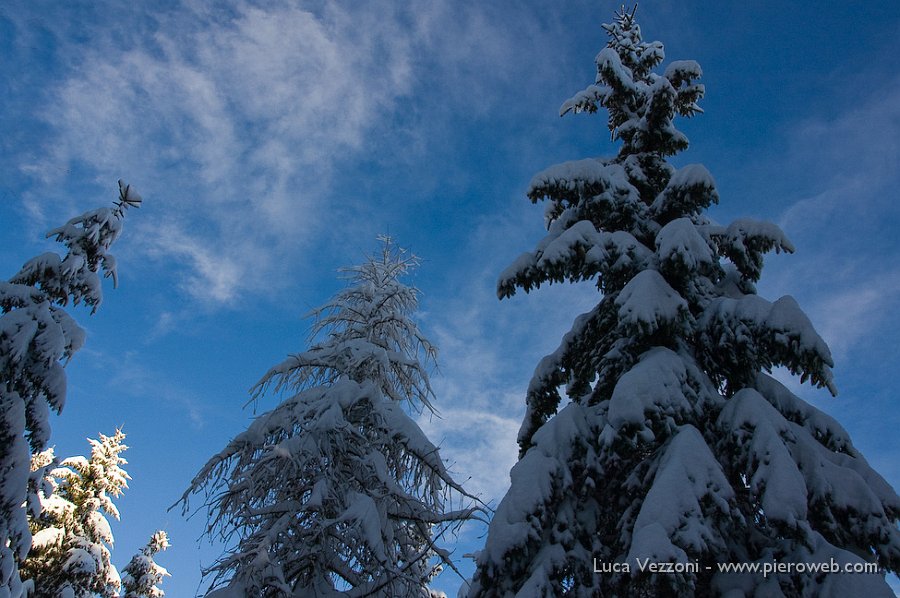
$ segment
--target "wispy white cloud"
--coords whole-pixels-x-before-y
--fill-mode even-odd
[[[107,23],[82,23],[97,42],[70,45],[68,69],[53,84],[42,113],[50,128],[46,155],[29,163],[48,187],[66,178],[58,167],[87,167],[98,182],[125,176],[146,196],[143,212],[128,222],[130,247],[176,277],[184,292],[205,305],[231,304],[248,292],[269,292],[286,277],[273,275],[275,269],[316,259],[315,244],[323,237],[343,238],[368,229],[365,221],[375,207],[354,205],[355,197],[336,196],[331,185],[360,174],[359,169],[345,170],[349,157],[399,163],[393,172],[414,178],[443,177],[453,187],[457,173],[447,173],[441,160],[423,160],[422,156],[443,155],[444,147],[472,120],[517,110],[519,94],[535,94],[551,69],[547,28],[527,6],[517,11],[475,3],[413,1],[407,5],[378,0],[365,3],[327,2],[308,10],[293,2],[233,2],[216,11],[199,2],[184,3],[150,18],[136,9],[127,12],[116,30],[130,30],[128,40],[104,33]],[[436,384],[442,418],[424,424],[435,439],[445,438],[444,451],[462,477],[472,476],[472,489],[492,501],[503,495],[517,450],[515,437],[524,407],[524,389],[536,359],[554,346],[575,315],[566,309],[544,316],[541,310],[569,292],[558,287],[538,298],[525,297],[499,304],[494,293],[495,278],[508,257],[528,248],[513,243],[540,235],[540,210],[519,197],[522,208],[511,217],[488,214],[466,250],[467,255],[496,256],[474,273],[466,263],[448,276],[466,282],[432,320],[445,358]],[[168,304],[152,332],[154,340],[185,318]],[[34,209],[59,208],[62,198],[31,202]],[[528,360],[510,359],[524,345],[533,344]],[[360,187],[383,185],[381,181],[360,181]],[[385,202],[401,202],[386,190]],[[334,212],[350,221],[335,222]],[[59,40],[71,38],[60,29]],[[481,171],[464,174],[477,179]]]
[[[440,349],[440,375],[433,379],[440,418],[421,417],[419,422],[431,439],[441,444],[442,455],[454,465],[453,469],[469,491],[495,507],[509,487],[509,471],[516,461],[518,453],[517,435],[525,410],[525,392],[532,373],[540,358],[555,349],[577,315],[593,307],[601,297],[591,283],[576,285],[553,285],[500,302],[496,295],[496,282],[499,274],[513,258],[542,236],[542,210],[521,197],[518,206],[504,213],[484,217],[469,238],[469,244],[459,251],[470,258],[462,261],[457,267],[467,273],[465,286],[453,288],[444,298],[428,299],[424,323],[433,332],[435,342]],[[449,280],[458,280],[461,272],[448,272]]]
[[[895,77],[882,82],[877,92],[854,98],[854,103],[833,115],[810,115],[786,133],[788,144],[786,152],[776,157],[783,162],[781,171],[790,173],[792,178],[811,190],[812,194],[793,202],[783,214],[780,224],[801,234],[816,234],[824,226],[851,232],[861,225],[871,226],[894,202],[889,191],[900,176],[896,167],[900,159],[900,78]]]
[[[163,261],[173,261],[184,265],[185,273],[179,285],[187,294],[199,300],[226,303],[233,301],[239,291],[250,284],[259,282],[260,272],[254,269],[254,265],[265,263],[268,259],[264,248],[253,245],[249,239],[237,239],[225,246],[215,240],[193,235],[178,224],[171,222],[165,222],[152,226],[144,225],[141,230],[145,233],[142,237],[142,247],[148,256]]]
[[[265,11],[243,2],[237,6],[233,20],[203,21],[210,16],[184,9],[162,18],[162,24],[152,36],[138,37],[133,47],[121,50],[108,44],[86,48],[83,60],[59,86],[44,114],[54,133],[46,161],[56,164],[86,163],[101,181],[113,180],[125,171],[167,222],[137,226],[148,247],[186,265],[187,286],[195,297],[214,302],[227,302],[253,282],[264,250],[274,254],[303,243],[319,218],[317,196],[327,188],[333,165],[343,152],[357,149],[374,124],[408,88],[408,51],[390,19],[381,20],[375,10],[353,16],[330,3],[317,15],[286,3],[270,5]],[[58,171],[43,168],[52,177]]]
[[[76,389],[74,394],[86,394],[90,396],[99,392],[116,401],[132,399],[140,399],[148,404],[165,403],[169,405],[172,411],[181,413],[191,425],[194,430],[202,430],[207,424],[211,412],[209,407],[188,391],[173,381],[163,372],[158,371],[142,362],[143,355],[137,350],[118,355],[112,355],[86,347],[79,354],[79,362],[84,363],[82,371],[90,371],[94,374],[90,381],[91,385]]]
[[[900,79],[887,77],[872,93],[856,94],[852,102],[835,109],[841,100],[833,98],[832,113],[812,113],[785,130],[786,145],[770,156],[772,171],[786,173],[781,185],[806,192],[787,204],[778,220],[797,248],[796,254],[770,259],[759,288],[765,296],[794,295],[832,351],[839,399],[833,402],[824,390],[814,390],[782,368],[775,371],[775,377],[800,396],[838,418],[851,432],[857,445],[889,480],[896,480],[890,469],[878,464],[896,462],[896,449],[886,436],[870,432],[892,425],[896,419],[880,386],[886,382],[884,360],[894,359],[894,340],[900,330],[900,322],[895,315],[900,304],[900,272],[894,259],[897,249],[895,232],[900,222],[895,190],[900,186],[900,140]]]
[[[810,307],[810,317],[817,323],[818,331],[828,344],[836,361],[840,363],[853,350],[859,347],[860,342],[877,334],[883,318],[891,317],[900,299],[900,272],[896,272],[887,280],[882,278],[866,280],[858,287],[846,288],[841,291],[826,297]]]
[[[509,487],[509,471],[516,461],[517,455],[516,437],[521,419],[510,415],[508,401],[497,397],[491,397],[499,401],[494,409],[470,409],[451,407],[443,411],[443,418],[422,419],[418,422],[427,436],[441,445],[441,453],[456,478],[467,491],[488,503],[496,504]],[[521,396],[515,393],[514,398],[521,400]]]
[[[193,298],[210,304],[227,303],[259,286],[276,264],[291,261],[333,228],[354,228],[353,218],[364,221],[372,206],[354,206],[355,197],[336,196],[332,189],[338,178],[346,190],[348,177],[366,176],[356,167],[346,171],[349,157],[395,160],[403,168],[444,172],[437,163],[423,167],[418,160],[459,132],[448,114],[476,116],[509,101],[501,87],[526,76],[536,80],[547,53],[540,51],[545,28],[528,8],[511,11],[473,3],[421,2],[399,5],[388,1],[305,4],[238,0],[214,8],[188,1],[154,13],[136,7],[120,13],[114,26],[102,18],[106,10],[74,12],[45,25],[57,38],[64,59],[59,76],[48,82],[41,113],[49,129],[41,151],[23,157],[20,166],[39,180],[39,189],[70,182],[72,169],[105,188],[118,177],[125,177],[145,194],[147,215],[136,218],[130,233],[145,249],[176,263]],[[26,197],[27,208],[36,216],[76,211],[72,201],[56,196]],[[84,32],[73,43],[73,22]],[[29,19],[20,19],[19,26],[27,31]],[[378,184],[361,180],[362,188]]]
[[[174,329],[177,323],[177,315],[170,311],[162,311],[158,316],[146,339],[149,343],[166,335]]]
[[[798,182],[814,193],[790,203],[778,221],[799,248],[795,255],[778,260],[765,284],[777,294],[801,294],[810,317],[839,362],[859,357],[860,342],[891,320],[900,296],[900,273],[895,264],[882,256],[893,254],[891,230],[900,224],[900,211],[893,196],[900,180],[896,165],[900,160],[900,78],[884,82],[877,94],[864,96],[838,114],[809,116],[786,133],[791,142],[782,156],[781,171],[792,172]]]
[[[50,82],[42,117],[51,128],[40,156],[24,156],[20,167],[41,178],[44,188],[64,181],[70,165],[76,164],[105,185],[124,175],[148,198],[147,206],[168,221],[165,235],[159,235],[160,226],[138,225],[136,235],[157,237],[144,244],[185,264],[190,290],[206,285],[210,292],[192,294],[209,302],[226,302],[256,281],[261,260],[245,256],[250,247],[264,248],[271,255],[292,255],[313,237],[332,201],[328,192],[335,166],[352,153],[378,144],[370,136],[390,120],[399,100],[412,89],[416,39],[409,36],[406,24],[413,14],[388,2],[354,3],[329,2],[308,10],[293,2],[237,2],[221,12],[188,3],[152,17],[127,12],[116,28],[132,29],[128,42],[102,32],[112,24],[83,22],[90,45],[59,38],[71,65],[61,78]],[[27,209],[36,216],[73,212],[72,200],[33,196],[26,198]],[[425,36],[439,24],[425,23],[420,28]],[[225,267],[209,267],[212,255]]]
[[[517,364],[504,362],[505,343],[498,343],[492,332],[492,315],[496,310],[489,305],[485,309],[457,304],[457,309],[443,309],[433,326],[436,330],[435,341],[441,351],[440,374],[433,379],[439,416],[424,414],[418,419],[423,431],[441,447],[442,457],[452,465],[451,469],[468,491],[487,503],[496,503],[505,493],[509,483],[508,472],[515,462],[517,453],[516,437],[524,409],[524,388],[527,380],[512,378],[509,373]],[[466,294],[469,299],[479,291],[476,287]]]

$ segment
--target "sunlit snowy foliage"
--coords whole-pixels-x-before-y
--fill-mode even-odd
[[[154,557],[161,551],[166,550],[169,546],[169,539],[165,531],[160,530],[154,533],[147,544],[135,555],[122,571],[122,598],[161,598],[166,594],[159,586],[166,577],[170,575],[166,569],[156,563]]]
[[[86,212],[47,234],[66,246],[67,254],[62,257],[54,253],[45,253],[31,259],[8,281],[0,282],[0,426],[0,598],[21,597],[22,587],[18,568],[32,544],[25,509],[31,457],[47,448],[50,435],[49,412],[61,412],[65,402],[66,378],[63,366],[84,343],[85,333],[62,307],[83,303],[95,312],[102,300],[101,271],[116,282],[116,262],[108,250],[121,233],[126,209],[139,206],[142,200],[135,190],[119,181],[119,198],[113,206]]]
[[[31,469],[44,475],[41,486],[37,491],[40,502],[40,512],[31,515],[30,525],[33,536],[31,551],[21,567],[27,595],[42,598],[69,597],[73,598],[118,597],[121,583],[117,569],[110,561],[110,550],[114,541],[107,515],[119,520],[119,513],[112,499],[121,495],[130,478],[121,466],[128,462],[120,455],[128,447],[123,444],[125,434],[117,430],[113,436],[99,435],[99,440],[89,439],[92,448],[90,458],[78,456],[65,459],[58,467],[54,467],[53,448],[34,456]]]
[[[213,596],[340,596],[430,597],[429,581],[441,567],[454,567],[448,552],[440,546],[443,534],[474,515],[471,505],[471,499],[449,474],[438,452],[409,414],[431,408],[434,397],[427,371],[437,352],[410,317],[417,307],[417,290],[399,281],[418,261],[384,238],[381,253],[346,271],[350,285],[316,312],[308,349],[290,357],[267,372],[251,391],[256,400],[270,390],[284,397],[275,408],[260,415],[199,472],[185,496],[206,492],[210,533],[220,535],[231,547],[207,573],[214,577]]]
[[[557,349],[538,364],[527,392],[527,412],[519,434],[520,460],[511,471],[511,488],[498,507],[469,592],[472,597],[733,595],[737,596],[892,596],[881,574],[718,574],[717,562],[848,563],[873,562],[886,571],[900,570],[900,499],[882,477],[871,468],[836,421],[791,393],[769,374],[778,365],[835,394],[830,351],[792,297],[769,301],[755,294],[765,252],[794,250],[776,225],[744,218],[726,227],[711,222],[703,212],[719,199],[712,175],[700,164],[675,168],[665,160],[688,147],[688,140],[673,124],[675,117],[697,115],[704,90],[696,61],[675,61],[658,74],[665,53],[660,42],[644,43],[633,13],[623,9],[612,24],[604,25],[610,41],[596,57],[597,81],[564,103],[560,113],[608,111],[608,128],[622,144],[616,157],[579,160],[551,167],[533,177],[527,196],[534,202],[546,201],[547,236],[501,275],[498,290],[501,298],[554,282],[592,280],[602,295],[596,307],[577,318]],[[675,574],[640,572],[637,562],[699,563],[699,570]],[[632,571],[596,573],[596,562],[627,564]]]

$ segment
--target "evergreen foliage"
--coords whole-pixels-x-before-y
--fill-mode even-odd
[[[49,411],[61,412],[65,402],[66,380],[63,366],[84,343],[84,330],[62,309],[69,304],[83,304],[96,311],[103,299],[99,270],[116,282],[116,262],[108,250],[121,233],[126,209],[140,206],[141,198],[134,190],[119,181],[119,198],[113,206],[89,211],[52,230],[47,234],[68,248],[64,258],[54,253],[45,253],[29,260],[12,279],[0,283],[0,472],[0,598],[21,596],[22,586],[18,568],[32,544],[25,509],[27,498],[31,458],[46,449],[50,436]]]
[[[247,430],[236,437],[198,473],[183,499],[186,508],[189,494],[206,490],[210,531],[233,545],[207,573],[213,575],[216,596],[243,595],[274,597],[327,596],[430,597],[428,583],[441,566],[453,566],[448,552],[437,545],[444,532],[473,516],[474,508],[450,509],[453,500],[470,498],[449,474],[437,450],[407,412],[434,408],[427,366],[436,356],[436,348],[425,338],[411,317],[418,305],[417,290],[399,281],[419,261],[384,238],[381,252],[361,265],[345,270],[351,284],[311,315],[315,317],[308,349],[271,368],[252,390],[254,399],[271,390],[286,395],[277,407],[257,417]]]
[[[120,455],[128,447],[123,444],[125,434],[118,430],[113,436],[100,435],[99,440],[88,439],[92,449],[90,459],[80,456],[70,457],[44,475],[44,482],[38,492],[41,504],[40,514],[31,518],[32,548],[20,569],[29,595],[38,598],[90,598],[95,596],[118,598],[121,581],[117,571],[110,561],[110,549],[114,541],[107,515],[119,520],[119,513],[112,500],[126,489],[129,476],[121,466],[128,462]],[[55,461],[52,448],[33,457],[32,468],[35,472],[45,472]]]
[[[122,583],[123,593],[121,598],[161,598],[166,594],[158,587],[165,577],[170,575],[166,569],[156,563],[154,559],[155,555],[169,547],[169,540],[165,531],[159,530],[153,534],[149,541],[131,560],[123,570]]]
[[[473,597],[730,595],[735,596],[892,595],[882,575],[900,569],[900,497],[868,464],[836,421],[796,396],[770,375],[777,365],[835,394],[830,351],[791,296],[771,302],[756,294],[765,252],[794,250],[776,225],[744,218],[724,227],[711,222],[703,212],[719,199],[714,180],[701,164],[675,168],[665,160],[687,148],[688,140],[674,125],[675,117],[699,114],[701,68],[695,61],[674,61],[658,74],[664,55],[662,43],[644,43],[633,13],[623,9],[605,28],[610,41],[596,57],[597,81],[564,103],[560,113],[608,111],[608,128],[621,145],[616,157],[580,160],[551,167],[533,177],[528,193],[531,202],[546,201],[547,236],[501,275],[497,294],[502,298],[552,282],[594,281],[602,295],[595,308],[577,318],[557,350],[539,363],[527,392],[527,412],[519,434],[520,459],[511,472],[512,485],[494,515],[469,593]],[[716,564],[723,563],[878,563],[882,574],[718,573]],[[699,563],[699,569],[678,574],[641,572],[637,562]],[[596,563],[619,564],[618,572],[594,572]],[[561,386],[569,399],[562,405]]]

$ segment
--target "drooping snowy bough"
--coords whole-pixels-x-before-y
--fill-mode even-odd
[[[119,181],[119,198],[113,206],[86,212],[47,234],[67,247],[68,253],[63,257],[53,253],[46,253],[29,260],[10,281],[0,282],[0,427],[0,598],[18,598],[23,591],[18,568],[32,544],[25,505],[32,456],[46,449],[50,436],[49,411],[61,412],[65,401],[66,381],[63,365],[84,343],[84,332],[62,307],[82,303],[96,311],[102,301],[101,270],[116,283],[116,262],[108,250],[121,233],[126,209],[140,206],[142,200],[135,190]]]
[[[406,410],[432,409],[432,392],[426,367],[437,353],[410,317],[417,306],[417,290],[398,281],[417,261],[385,239],[381,255],[348,270],[351,285],[315,312],[309,350],[292,356],[269,371],[252,390],[255,399],[270,389],[288,394],[277,407],[261,415],[202,468],[183,497],[184,509],[191,493],[206,492],[210,534],[219,534],[231,548],[205,573],[213,575],[213,596],[325,596],[429,597],[428,582],[441,566],[454,567],[448,552],[437,545],[445,532],[475,515],[475,509],[461,504],[472,499],[447,471],[436,446],[429,441]]]
[[[719,227],[702,214],[718,197],[712,176],[699,164],[675,169],[665,159],[687,148],[688,140],[673,124],[674,117],[699,114],[701,68],[693,61],[674,61],[660,74],[654,71],[665,58],[660,42],[644,43],[633,13],[623,10],[606,29],[610,42],[597,56],[597,82],[564,103],[560,113],[609,111],[609,129],[623,145],[615,158],[582,160],[553,166],[533,177],[528,195],[532,201],[546,200],[547,236],[501,275],[497,292],[501,298],[551,282],[594,280],[603,297],[594,309],[578,317],[557,350],[539,363],[527,393],[527,412],[519,434],[520,460],[511,471],[511,488],[497,509],[470,590],[470,597],[733,595],[737,596],[891,596],[883,573],[900,569],[900,497],[869,465],[837,422],[791,393],[767,373],[777,365],[834,394],[829,350],[791,296],[771,302],[755,294],[765,252],[794,250],[776,225],[746,219]],[[780,573],[719,573],[722,563],[783,564]],[[881,574],[842,574],[843,566],[877,563]],[[668,572],[641,571],[641,564],[673,563]],[[812,572],[804,566],[825,563],[839,572]],[[561,408],[560,386],[570,399]]]

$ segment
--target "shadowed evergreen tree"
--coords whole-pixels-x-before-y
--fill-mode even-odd
[[[672,121],[699,113],[701,67],[694,61],[672,61],[660,75],[656,70],[665,58],[661,43],[644,43],[633,13],[623,9],[612,24],[604,25],[610,41],[596,58],[597,81],[564,103],[560,113],[608,111],[608,128],[621,145],[616,157],[564,162],[534,176],[528,198],[546,202],[547,236],[501,275],[497,292],[502,298],[552,282],[594,281],[602,295],[596,307],[578,317],[557,350],[539,363],[527,392],[527,412],[519,435],[520,459],[511,472],[512,485],[492,520],[485,548],[479,553],[470,596],[818,596],[891,596],[882,573],[900,568],[900,497],[865,461],[837,421],[798,398],[769,374],[776,365],[835,394],[829,349],[789,295],[771,303],[755,293],[765,252],[794,250],[776,225],[743,218],[727,226],[714,225],[703,212],[719,199],[712,176],[699,164],[676,169],[666,161],[689,145]],[[790,563],[795,570],[767,575],[719,573],[717,563]],[[808,563],[860,564],[878,563],[882,574],[811,573],[795,569]],[[676,574],[640,571],[640,562],[698,564]],[[569,399],[561,406],[561,386]]]
[[[450,509],[452,499],[469,497],[448,473],[437,449],[405,410],[431,409],[433,394],[426,367],[437,352],[410,317],[417,307],[417,291],[398,280],[418,262],[385,239],[381,254],[347,271],[351,284],[316,312],[309,348],[272,368],[252,390],[257,398],[270,388],[288,395],[277,407],[261,415],[202,468],[184,497],[206,490],[210,533],[217,533],[232,546],[207,573],[214,574],[215,596],[315,597],[430,597],[429,582],[440,566],[454,567],[447,552],[436,544],[444,532],[473,516],[473,508]]]
[[[69,252],[62,258],[54,253],[45,253],[30,260],[8,281],[0,282],[0,427],[0,598],[18,598],[23,592],[18,568],[32,544],[25,509],[32,456],[46,449],[50,436],[49,411],[61,412],[65,401],[66,379],[63,366],[84,343],[84,331],[63,309],[66,305],[83,303],[96,312],[102,300],[100,269],[116,283],[116,263],[108,249],[121,233],[126,208],[140,206],[141,198],[134,190],[119,181],[119,200],[111,207],[88,211],[47,234],[64,244]]]

